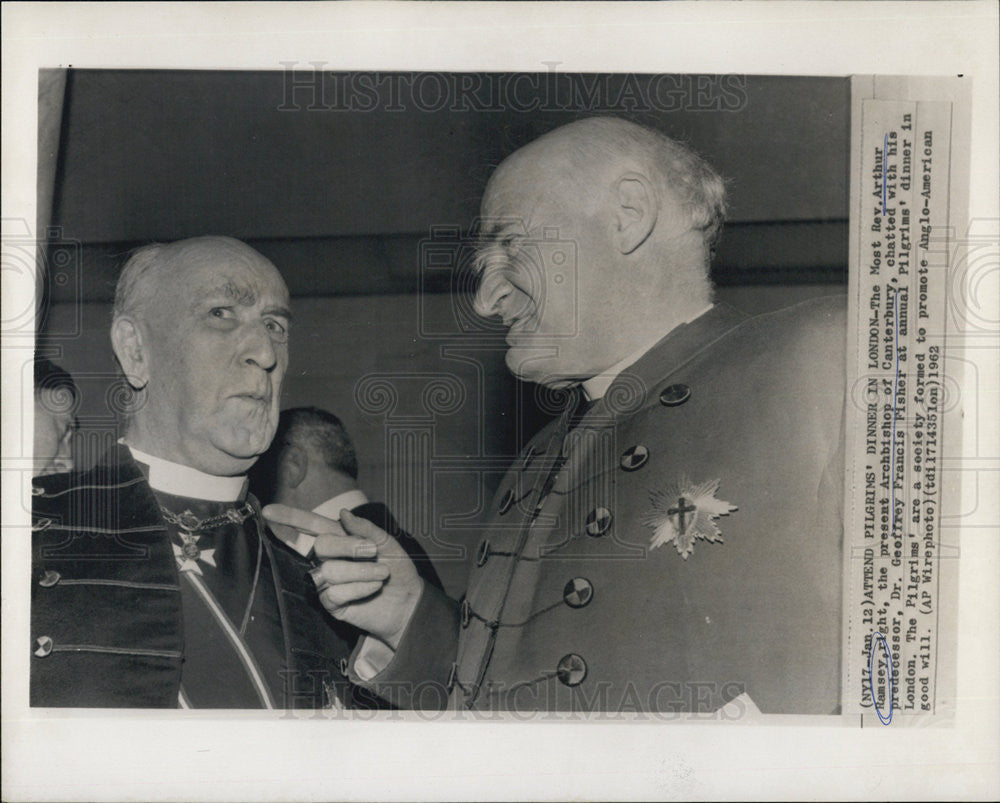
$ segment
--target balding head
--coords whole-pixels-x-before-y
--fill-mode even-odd
[[[723,180],[704,160],[688,147],[657,131],[620,118],[594,117],[576,121],[553,130],[518,150],[496,170],[484,197],[484,203],[508,170],[541,171],[550,178],[569,177],[577,189],[586,191],[626,173],[635,173],[648,177],[653,183],[661,200],[673,199],[684,212],[684,223],[701,232],[707,245],[712,246],[721,231],[726,211],[726,194]]]
[[[722,222],[725,208],[723,182],[709,166],[686,147],[653,130],[614,118],[589,118],[560,127],[515,152],[498,167],[487,185],[481,208],[483,243],[479,256],[480,286],[475,305],[481,315],[497,315],[509,327],[507,365],[517,376],[555,386],[586,379],[604,371],[704,309],[710,303],[709,254]]]
[[[166,243],[155,243],[135,249],[123,267],[117,283],[112,315],[117,318],[122,315],[143,316],[151,302],[156,302],[158,291],[163,282],[177,281],[184,271],[221,259],[229,259],[251,263],[261,261],[268,262],[259,253],[242,241],[225,236],[203,236]]]
[[[172,243],[152,245],[138,250],[125,265],[116,293],[112,337],[115,353],[130,384],[143,394],[138,408],[128,423],[127,443],[151,454],[213,474],[226,475],[243,473],[268,446],[277,424],[280,388],[288,360],[289,301],[287,287],[273,264],[244,243],[226,237],[201,237]]]

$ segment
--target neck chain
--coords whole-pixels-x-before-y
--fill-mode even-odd
[[[177,526],[188,533],[193,533],[213,528],[221,524],[227,523],[240,524],[253,514],[253,505],[248,501],[238,508],[230,508],[223,514],[202,519],[198,517],[188,509],[178,515],[161,504],[160,509],[166,521]]]
[[[182,567],[185,561],[197,561],[203,554],[207,556],[215,550],[201,550],[197,544],[201,537],[193,534],[226,523],[241,524],[255,514],[255,507],[252,496],[238,508],[230,508],[224,514],[202,519],[188,509],[178,515],[160,503],[160,509],[166,521],[179,527],[179,534],[183,544],[177,557],[178,563]],[[258,586],[263,559],[264,541],[264,533],[254,520],[254,528],[257,538],[257,559],[251,588],[242,620],[238,631],[240,636],[245,636],[249,623]],[[215,566],[214,559],[206,560],[210,565]],[[195,583],[195,578],[189,576],[190,581]],[[197,574],[201,574],[200,569],[194,569]]]

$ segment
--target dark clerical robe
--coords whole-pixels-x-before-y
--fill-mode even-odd
[[[306,708],[336,706],[349,690],[341,669],[348,650],[340,625],[325,615],[308,575],[310,563],[274,538],[265,527],[258,503],[241,482],[232,499],[221,499],[209,478],[200,486],[177,481],[163,462],[137,453],[120,444],[91,471],[36,478],[33,485],[33,543],[31,704],[35,706],[113,707]]]

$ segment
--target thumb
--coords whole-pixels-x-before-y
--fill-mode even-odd
[[[340,521],[348,536],[361,538],[376,545],[379,560],[389,559],[398,562],[408,563],[411,559],[398,540],[372,522],[343,509]]]
[[[374,542],[379,549],[395,540],[385,531],[367,519],[357,516],[344,508],[340,514],[340,523],[348,535],[362,538]]]

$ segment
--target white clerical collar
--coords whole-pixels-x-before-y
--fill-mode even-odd
[[[339,521],[341,509],[351,510],[368,502],[366,495],[359,489],[352,489],[336,496],[315,507],[312,512],[333,520]]]
[[[589,401],[595,401],[602,398],[616,378],[627,368],[637,362],[640,358],[670,332],[660,332],[656,337],[638,350],[605,371],[581,383],[581,387],[585,397]],[[715,306],[710,304],[679,323],[684,324],[699,318]],[[680,325],[676,324],[670,331]]]
[[[247,480],[246,476],[230,477],[211,475],[190,467],[150,455],[120,440],[118,441],[128,447],[134,459],[148,466],[149,471],[148,480],[151,488],[169,494],[210,501],[223,502],[231,502],[241,500]]]

